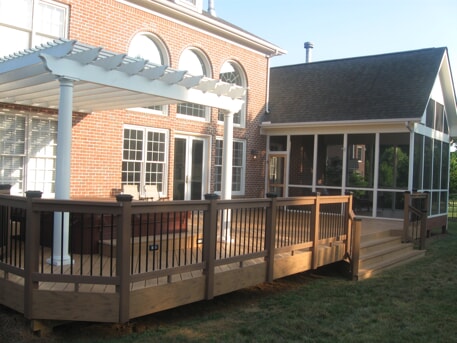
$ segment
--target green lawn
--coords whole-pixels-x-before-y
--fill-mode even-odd
[[[138,319],[125,326],[116,326],[104,324],[74,324],[61,326],[47,339],[72,341],[75,336],[82,342],[301,342],[457,342],[457,224],[452,222],[448,233],[430,241],[426,257],[400,267],[386,271],[370,279],[362,281],[350,281],[338,273],[305,273],[274,282],[216,298],[212,301],[206,301]]]

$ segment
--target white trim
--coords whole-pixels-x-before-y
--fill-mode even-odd
[[[123,4],[154,15],[178,24],[217,39],[234,45],[263,56],[269,55],[279,56],[287,53],[287,51],[276,46],[262,39],[247,33],[234,27],[224,24],[210,17],[205,16],[193,10],[187,9],[185,7],[177,5],[170,1],[156,0],[152,2],[147,0],[115,0]],[[159,10],[166,12],[164,13],[156,12]]]

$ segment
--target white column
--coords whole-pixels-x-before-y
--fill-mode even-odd
[[[58,116],[57,148],[56,163],[55,198],[64,200],[70,198],[71,153],[72,137],[72,125],[73,81],[65,78],[60,78],[60,94]],[[69,248],[69,213],[59,213],[54,213],[53,257],[48,259],[48,263],[53,263],[54,265],[69,264],[72,262],[68,252]]]
[[[226,112],[224,115],[224,130],[223,145],[222,168],[221,193],[221,199],[230,200],[232,195],[232,172],[233,150],[233,122],[234,112]],[[222,240],[229,242],[231,241],[230,233],[231,223],[231,210],[225,210],[223,214],[224,218],[223,217]]]
[[[224,128],[223,147],[222,166],[221,195],[221,199],[231,199],[232,181],[232,172],[233,150],[233,122],[234,112],[229,112],[224,114]]]

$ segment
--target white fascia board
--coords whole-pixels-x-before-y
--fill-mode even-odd
[[[412,120],[411,118],[403,119],[383,120],[372,120],[350,121],[315,122],[281,123],[273,123],[265,122],[260,125],[260,133],[263,135],[306,134],[323,133],[321,134],[342,133],[359,133],[382,132],[407,132],[409,125],[420,121],[420,118]]]

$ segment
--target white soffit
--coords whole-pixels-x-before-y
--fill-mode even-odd
[[[190,102],[238,113],[242,106],[246,88],[201,76],[193,76],[184,71],[153,64],[147,61],[105,51],[101,48],[85,45],[73,40],[55,40],[39,47],[0,58],[0,102],[57,109],[59,106],[60,90],[59,78],[74,80],[73,97],[73,111],[90,113],[96,111],[171,104],[183,102]]]

